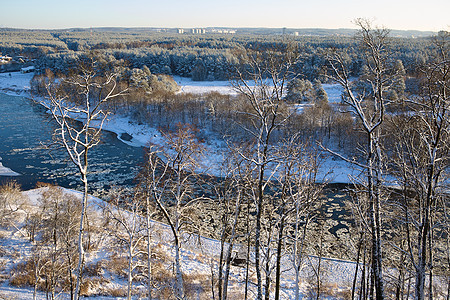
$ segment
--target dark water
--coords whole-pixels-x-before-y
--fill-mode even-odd
[[[0,94],[0,155],[3,165],[22,175],[15,177],[0,176],[0,183],[13,179],[20,183],[24,189],[34,188],[37,182],[53,183],[68,188],[77,188],[81,187],[76,169],[68,159],[66,152],[62,149],[50,151],[42,145],[51,145],[53,132],[56,126],[43,107],[25,98]],[[100,145],[92,149],[89,155],[90,172],[89,179],[93,192],[101,192],[113,185],[128,185],[132,183],[143,157],[143,148],[129,146],[118,140],[115,133],[103,132]]]

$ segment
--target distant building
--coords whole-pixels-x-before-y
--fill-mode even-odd
[[[184,29],[177,29],[177,33],[180,34],[184,34]]]
[[[200,28],[192,28],[191,31],[192,34],[204,34],[206,33],[206,29]]]

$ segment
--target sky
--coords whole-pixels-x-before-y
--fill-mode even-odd
[[[0,0],[0,27],[32,29],[53,29],[103,27],[153,27],[176,28],[211,27],[321,28],[356,28],[352,21],[357,18],[366,18],[373,21],[373,24],[391,29],[433,31],[450,30],[450,0],[429,0],[425,1],[413,0],[287,0],[160,0],[6,0]]]

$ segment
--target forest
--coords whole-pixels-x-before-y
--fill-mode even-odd
[[[450,299],[449,183],[450,33],[442,31],[434,35],[414,38],[395,36],[388,29],[375,27],[367,20],[357,19],[359,30],[346,35],[308,35],[302,36],[246,33],[231,35],[209,34],[199,35],[139,30],[131,31],[87,30],[59,31],[0,30],[0,54],[24,58],[37,69],[31,83],[31,93],[56,122],[55,143],[67,153],[69,160],[78,170],[81,188],[78,196],[52,185],[41,183],[38,188],[40,195],[33,205],[14,181],[0,188],[2,231],[15,226],[30,242],[30,255],[10,269],[9,284],[43,292],[53,300],[64,292],[71,300],[94,295],[156,299],[378,299]],[[89,151],[98,145],[103,124],[110,116],[128,116],[131,122],[157,128],[164,137],[164,146],[148,144],[133,187],[116,187],[102,193],[103,202],[89,197]],[[189,77],[196,81],[228,80],[237,95],[181,93],[174,76]],[[227,144],[220,176],[201,171],[205,148],[215,137]],[[334,184],[329,172],[322,173],[329,159],[345,161],[357,171],[345,185]],[[333,260],[352,263],[348,281],[337,283],[330,279],[341,276],[332,265]],[[336,84],[342,91],[340,102],[330,102],[322,84]],[[209,241],[215,240],[215,255],[193,251]],[[345,219],[345,224],[336,232],[330,228]],[[201,266],[188,267],[194,261]]]

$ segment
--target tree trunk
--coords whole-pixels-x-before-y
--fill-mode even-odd
[[[360,256],[362,247],[363,239],[363,233],[361,230],[361,234],[360,239],[358,244],[357,255],[356,261],[355,272],[352,284],[352,290],[351,299],[354,300],[355,295],[356,285],[358,275],[358,271],[360,262]]]
[[[221,248],[219,260],[218,271],[218,298],[219,300],[226,299],[222,297],[223,281],[223,274],[224,256],[225,238],[225,234],[226,226],[225,226],[222,233],[221,242]],[[225,262],[227,262],[228,259],[230,259],[227,255],[226,258]]]
[[[146,198],[146,213],[147,245],[147,267],[148,277],[147,286],[148,300],[152,300],[152,277],[151,250],[151,234],[150,205],[150,200],[148,195]]]
[[[227,298],[227,294],[229,277],[231,260],[231,256],[233,247],[233,245],[234,244],[230,243],[226,254],[225,265],[225,271],[223,277],[223,287],[222,289],[223,293],[222,298],[219,298],[219,300],[226,300]]]
[[[177,238],[177,242],[175,244],[175,258],[176,278],[176,291],[177,299],[185,299],[184,290],[184,285],[183,280],[181,267],[180,252],[180,247],[178,239]]]
[[[248,289],[249,273],[250,253],[250,251],[251,239],[249,221],[250,222],[249,218],[250,214],[250,204],[251,203],[247,202],[247,206],[246,223],[246,230],[248,235],[247,238],[247,244],[246,263],[246,267],[245,284],[244,299],[247,300],[248,298]]]
[[[78,262],[76,274],[77,274],[77,279],[75,293],[75,300],[79,299],[80,295],[80,289],[82,277],[82,273],[84,261],[84,248],[83,243],[84,225],[84,221],[86,212],[88,196],[88,185],[87,176],[86,172],[82,172],[82,180],[84,184],[84,189],[81,213],[78,242]],[[87,164],[86,167],[87,170]]]
[[[276,272],[275,293],[275,300],[279,300],[280,298],[280,291],[281,271],[281,263],[282,253],[283,241],[284,235],[283,237],[284,229],[284,217],[282,217],[281,220],[278,239],[277,251],[276,258],[277,256],[276,265]],[[284,212],[281,213],[284,214]]]
[[[133,262],[132,244],[131,246],[132,237],[131,239],[128,251],[129,260],[128,263],[128,273],[127,292],[127,300],[131,300],[132,292],[132,284],[133,276],[132,278]]]
[[[372,242],[372,268],[375,291],[375,300],[384,300],[384,287],[382,271],[382,262],[381,239],[381,230],[380,209],[379,188],[380,182],[377,177],[378,177],[381,170],[375,166],[377,147],[375,140],[375,136],[373,136],[373,132],[368,132],[368,155],[367,159],[368,165],[367,176],[369,204],[370,208],[369,221],[370,221]],[[377,163],[380,163],[380,158],[378,158]]]
[[[255,237],[255,264],[257,279],[257,300],[262,300],[262,283],[261,264],[260,260],[261,234],[261,223],[262,207],[263,197],[262,182],[264,173],[263,169],[260,170],[260,174],[258,186],[258,193],[256,218]]]

